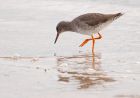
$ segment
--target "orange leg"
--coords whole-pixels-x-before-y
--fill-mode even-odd
[[[94,50],[95,38],[92,36],[91,35],[92,39],[92,53],[94,56]]]
[[[91,39],[85,39],[84,43],[83,41],[81,45],[80,43],[80,47],[84,46],[88,41],[93,40]]]
[[[95,62],[94,55],[95,57],[94,53],[94,49],[95,39],[93,35],[91,36],[92,38],[92,57],[93,55],[92,60],[93,67],[95,70]]]
[[[93,39],[101,39],[102,37],[100,33],[98,33],[99,37]]]
[[[85,39],[85,40],[81,45],[80,43],[80,47],[84,46],[88,41],[93,40],[93,39]],[[100,33],[98,33],[99,37],[95,38],[94,39],[101,39],[102,37]]]

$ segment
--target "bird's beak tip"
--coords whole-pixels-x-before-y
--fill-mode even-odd
[[[56,38],[54,42],[55,45],[59,36],[59,33],[57,33]]]

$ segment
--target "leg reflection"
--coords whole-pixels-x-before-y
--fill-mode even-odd
[[[100,54],[95,54],[94,57],[94,62],[92,61],[93,57],[91,54],[83,54],[81,55],[77,55],[66,57],[58,57],[57,60],[57,65],[58,77],[58,81],[61,82],[66,82],[64,83],[72,82],[68,85],[72,85],[72,83],[76,83],[77,84],[77,88],[80,89],[86,89],[90,87],[93,87],[95,85],[102,85],[107,82],[112,82],[115,80],[113,79],[106,74],[101,68],[101,67],[98,68],[98,70],[94,70],[94,67],[95,66],[100,66],[101,63],[101,58]],[[91,66],[93,63],[95,65],[93,66]]]

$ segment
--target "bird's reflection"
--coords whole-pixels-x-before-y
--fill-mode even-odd
[[[95,85],[102,85],[107,82],[112,82],[115,80],[110,77],[102,70],[100,64],[101,66],[101,55],[99,54],[95,54],[94,59],[94,63],[92,60],[92,55],[88,54],[83,54],[81,55],[76,55],[69,57],[59,57],[57,58],[57,62],[58,68],[57,69],[59,74],[58,75],[58,79],[59,77],[58,81],[61,82],[66,82],[64,83],[72,82],[76,83],[78,87],[76,88],[81,89],[85,89]],[[98,67],[98,70],[94,70],[93,65]]]

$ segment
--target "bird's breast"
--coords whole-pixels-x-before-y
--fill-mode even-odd
[[[95,25],[96,26],[90,26],[86,24],[76,26],[76,32],[82,34],[87,35],[91,35],[97,33],[101,32],[100,31],[111,23],[113,22],[113,20],[109,20],[109,21]]]

